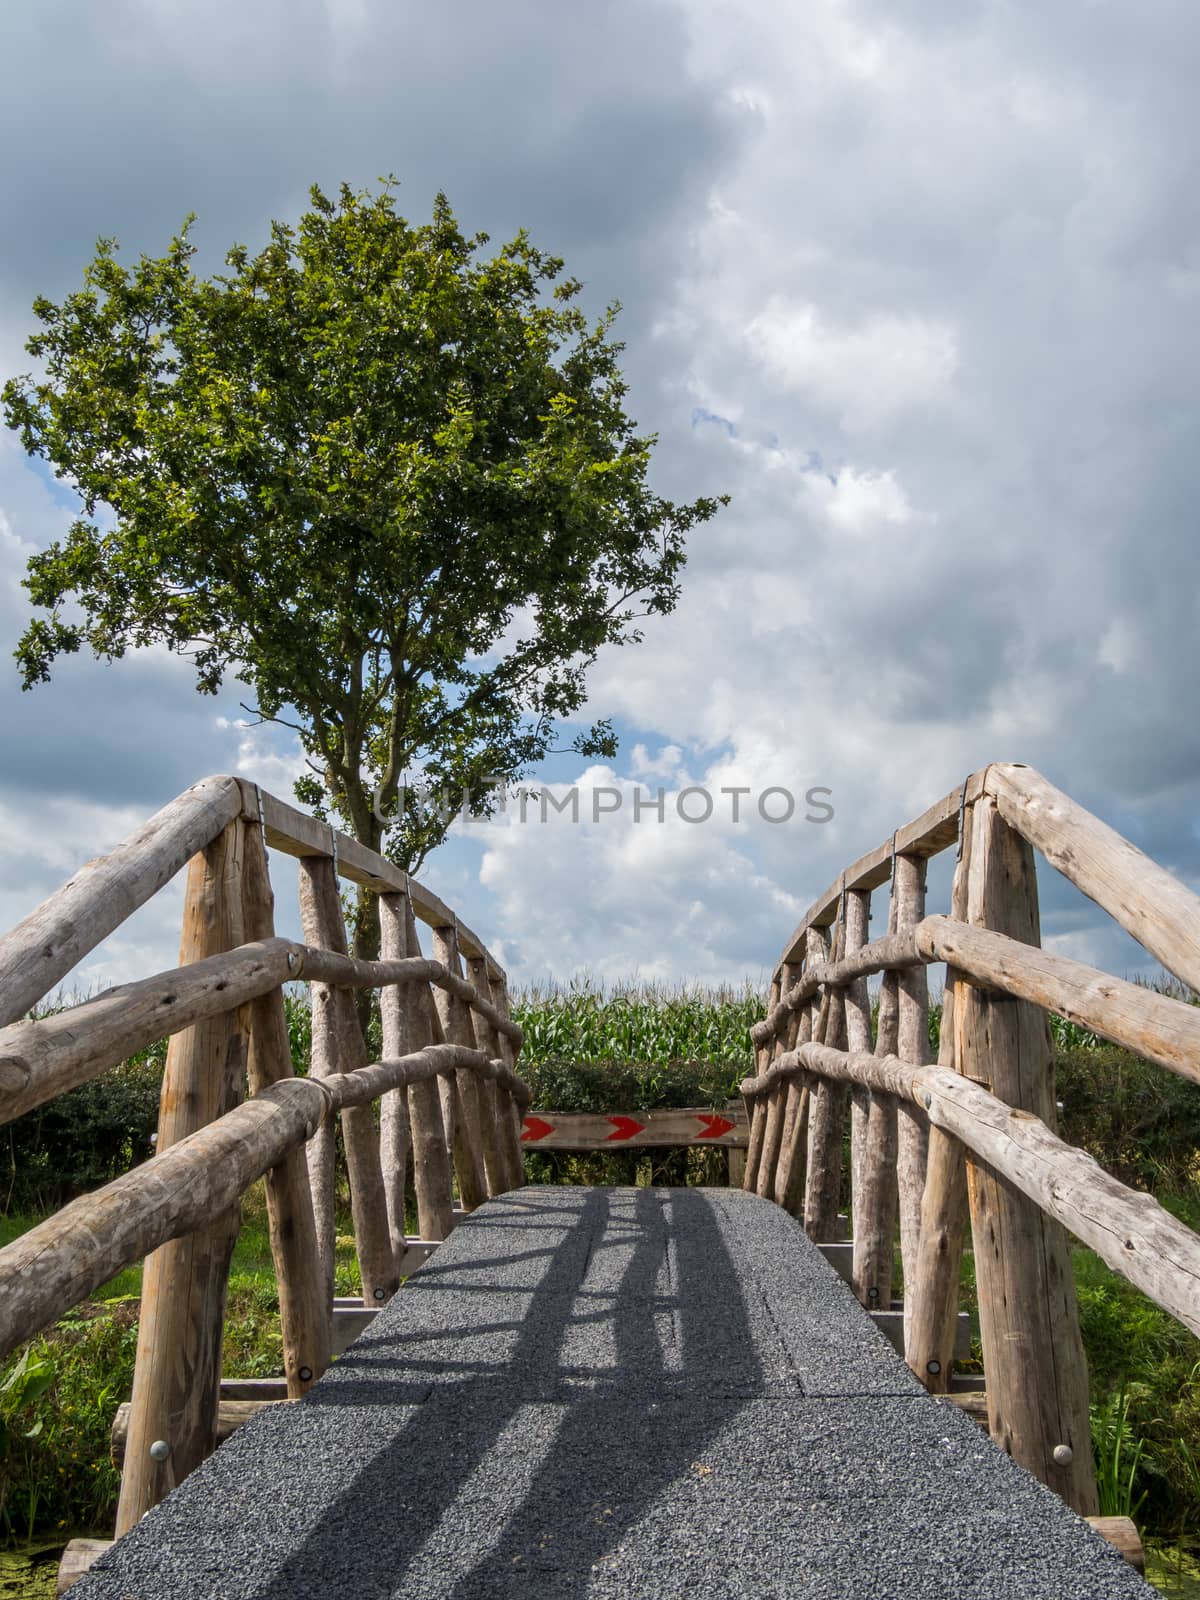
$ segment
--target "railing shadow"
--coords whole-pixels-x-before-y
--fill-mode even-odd
[[[336,1546],[337,1576],[344,1593],[397,1592],[406,1573],[414,1591],[461,1599],[509,1591],[516,1574],[552,1582],[554,1594],[584,1593],[592,1572],[660,1493],[691,1468],[745,1400],[764,1389],[737,1273],[708,1200],[697,1191],[636,1191],[631,1218],[616,1216],[609,1192],[581,1190],[578,1207],[548,1206],[559,1226],[574,1216],[539,1280],[527,1289],[498,1288],[497,1296],[524,1295],[526,1313],[440,1330],[447,1343],[517,1330],[511,1353],[500,1363],[467,1360],[436,1372],[415,1353],[414,1369],[405,1367],[403,1348],[430,1339],[430,1329],[361,1339],[346,1356],[347,1371],[311,1392],[305,1405],[418,1404],[419,1408],[307,1530],[303,1542],[257,1593],[265,1600],[281,1600],[305,1589]],[[583,1287],[600,1249],[613,1248],[613,1227],[626,1237],[629,1254],[608,1289]],[[742,1351],[736,1381],[724,1386],[714,1376],[730,1347]],[[448,1261],[443,1270],[451,1282],[473,1269],[470,1261]],[[518,1205],[536,1212],[535,1191],[523,1190]],[[488,1470],[506,1480],[483,1491]],[[599,1358],[588,1359],[589,1342],[600,1346]],[[446,1548],[458,1552],[447,1568]]]

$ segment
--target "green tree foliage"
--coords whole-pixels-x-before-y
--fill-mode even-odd
[[[108,660],[155,641],[194,658],[199,689],[214,694],[229,674],[251,687],[254,714],[296,728],[314,771],[299,793],[319,809],[328,804],[360,840],[412,867],[445,835],[449,815],[411,806],[385,830],[405,778],[469,796],[476,815],[496,804],[486,780],[520,778],[552,748],[556,724],[584,705],[586,672],[602,645],[637,641],[639,619],[674,608],[688,530],[715,514],[717,499],[676,505],[652,493],[645,479],[655,438],[636,435],[611,333],[615,304],[592,326],[576,302],[582,286],[521,232],[488,260],[439,195],[430,223],[414,227],[396,213],[390,179],[376,195],[311,191],[312,208],[295,227],[276,222],[259,255],[237,245],[226,256],[227,273],[204,281],[192,271],[191,217],[163,257],[121,266],[113,240],[101,240],[78,293],[34,304],[42,328],[27,343],[43,374],[12,379],[3,390],[5,415],[26,446],[77,487],[85,511],[64,539],[31,559],[25,585],[38,609],[15,652],[27,688],[47,679],[56,657],[86,647]],[[602,720],[573,744],[583,754],[612,754],[612,726]]]

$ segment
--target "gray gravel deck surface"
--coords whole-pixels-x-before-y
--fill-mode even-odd
[[[618,1600],[806,1597],[1087,1600],[1156,1594],[1113,1549],[954,1409],[930,1401],[802,1230],[778,1207],[738,1191],[528,1188],[490,1203],[467,1219],[301,1403],[258,1414],[98,1564],[73,1592],[74,1600],[328,1600],[332,1596],[450,1600],[584,1596]]]

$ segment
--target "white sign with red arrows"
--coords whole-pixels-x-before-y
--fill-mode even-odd
[[[719,1113],[710,1109],[674,1109],[628,1114],[562,1113],[532,1110],[524,1116],[521,1142],[533,1148],[567,1150],[597,1150],[619,1145],[662,1147],[697,1145],[716,1145],[728,1148],[745,1148],[749,1140],[745,1108],[734,1105]]]

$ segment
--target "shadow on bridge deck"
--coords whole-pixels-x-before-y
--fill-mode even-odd
[[[72,1592],[80,1600],[284,1600],[336,1596],[476,1600],[515,1596],[674,1597],[1042,1597],[1068,1600],[1153,1594],[1121,1557],[1058,1499],[1006,1458],[963,1416],[931,1402],[800,1228],[779,1208],[738,1191],[524,1188],[473,1213],[303,1401],[264,1410],[94,1567]]]

